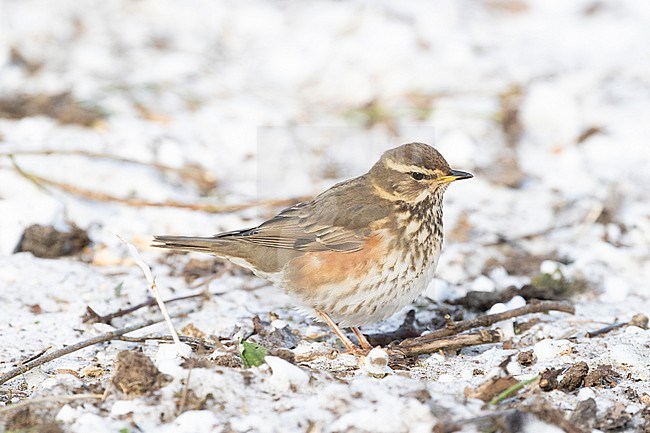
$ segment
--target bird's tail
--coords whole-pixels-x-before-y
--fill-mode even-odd
[[[186,251],[201,252],[222,256],[228,256],[229,245],[232,242],[216,237],[194,237],[178,236],[158,235],[154,237],[154,242],[152,246],[160,248]]]

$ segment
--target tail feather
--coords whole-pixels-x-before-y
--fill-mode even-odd
[[[154,239],[153,247],[186,251],[191,251],[209,253],[217,255],[227,255],[225,248],[228,241],[213,237],[193,237],[179,236],[157,235]]]

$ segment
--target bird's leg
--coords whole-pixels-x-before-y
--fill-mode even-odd
[[[358,347],[349,339],[332,319],[325,313],[319,310],[315,310],[317,316],[322,319],[342,342],[345,346],[348,352],[354,353],[358,352]]]
[[[368,351],[372,350],[373,347],[359,329],[358,327],[351,327],[351,329],[355,335],[361,348]]]

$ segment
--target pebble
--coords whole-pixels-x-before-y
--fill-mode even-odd
[[[571,343],[567,340],[561,340],[545,339],[535,344],[534,349],[534,353],[538,360],[542,361],[549,360],[556,358],[564,354],[568,353],[571,347]]]
[[[376,377],[383,377],[393,372],[391,368],[388,365],[389,357],[386,351],[378,347],[371,350],[368,354],[364,360],[364,368],[367,373],[371,376]]]

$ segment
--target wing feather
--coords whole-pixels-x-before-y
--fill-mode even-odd
[[[360,250],[371,231],[369,227],[372,223],[385,217],[387,213],[386,205],[368,197],[365,175],[353,180],[336,185],[310,201],[297,204],[282,211],[276,216],[254,228],[218,234],[215,238],[226,238],[269,247],[309,252],[322,251],[339,251],[352,252]]]

